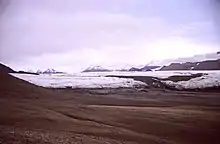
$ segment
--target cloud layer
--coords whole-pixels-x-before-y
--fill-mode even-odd
[[[91,65],[117,66],[119,67],[128,64],[146,64],[153,60],[190,56],[202,53],[213,52],[219,50],[218,45],[218,32],[216,29],[216,25],[211,16],[211,12],[209,8],[208,1],[188,0],[180,2],[169,0],[165,3],[161,1],[146,0],[113,0],[109,1],[95,0],[90,1],[84,0],[80,1],[72,0],[22,0],[18,1],[12,0],[0,18],[0,61],[7,63],[17,68],[29,69],[46,68],[51,67],[71,71],[78,71]]]

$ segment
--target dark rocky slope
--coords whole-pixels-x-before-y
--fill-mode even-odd
[[[0,70],[1,72],[10,73],[14,73],[15,71],[9,67],[5,65],[4,66],[1,62],[0,64]]]
[[[5,65],[0,63],[0,72],[3,73],[15,73],[26,74],[30,74],[39,75],[36,73],[32,72],[20,71],[16,71]]]
[[[170,65],[162,67],[160,70],[162,71],[171,70],[220,70],[220,59],[216,60],[210,60],[198,62],[194,62],[178,63],[171,63]]]

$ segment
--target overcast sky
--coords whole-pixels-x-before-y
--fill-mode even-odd
[[[181,57],[186,57],[198,54],[216,52],[220,50],[219,44],[220,32],[218,27],[219,21],[217,12],[218,4],[215,0],[0,0],[0,61],[11,66],[16,69],[38,69],[53,68],[66,71],[79,71],[92,65],[96,65],[122,67],[127,64],[136,65],[148,64],[150,62],[163,59],[169,59]]]

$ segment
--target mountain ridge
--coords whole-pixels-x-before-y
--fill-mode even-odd
[[[216,59],[218,60],[209,60],[197,62],[193,62],[177,63],[171,63],[171,64],[167,66],[163,66],[160,70],[161,71],[178,70],[220,70],[220,59]]]
[[[61,72],[54,69],[49,69],[49,68],[43,71],[41,70],[37,70],[37,72],[35,73],[42,74],[61,74],[65,72]]]
[[[91,66],[81,72],[110,72],[114,70],[110,70],[102,67],[98,65],[99,66]]]
[[[156,68],[161,67],[159,66],[154,66],[144,65],[146,66],[138,67],[134,67],[119,69],[117,69],[113,70],[115,69],[110,69],[104,68],[100,66],[89,67],[81,72],[106,72],[117,71],[126,72],[127,70],[127,72],[131,71],[129,72],[134,71],[132,72],[139,71],[151,71]]]

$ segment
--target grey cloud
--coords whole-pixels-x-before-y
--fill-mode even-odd
[[[142,19],[129,16],[125,14],[114,14],[103,12],[92,12],[70,13],[56,13],[46,10],[39,9],[35,10],[23,9],[20,12],[9,17],[2,17],[3,20],[0,27],[1,31],[4,35],[1,40],[1,47],[3,47],[4,52],[2,52],[1,59],[15,59],[14,54],[17,58],[25,56],[34,56],[46,53],[56,53],[68,51],[74,49],[92,48],[97,49],[103,48],[107,46],[126,45],[130,45],[135,42],[140,38],[142,39],[146,39],[146,41],[164,34],[169,31],[165,23],[159,19],[155,18]]]
[[[215,50],[218,43],[218,35],[215,28],[212,24],[213,20],[211,16],[211,8],[214,6],[207,0],[186,0],[182,1],[172,0],[163,1],[159,0],[88,0],[18,0],[11,0],[9,4],[0,17],[0,61],[7,63],[25,65],[26,62],[32,63],[36,66],[43,62],[47,61],[43,66],[51,65],[55,66],[53,63],[55,60],[57,65],[71,66],[71,64],[83,63],[85,65],[95,63],[111,64],[128,62],[129,63],[145,63],[153,57],[147,54],[151,52],[151,46],[158,44],[161,49],[169,49],[172,41],[171,37],[178,37],[180,41],[191,41],[199,46],[205,44],[209,48],[214,45],[211,49]],[[109,57],[109,54],[114,55],[114,60]],[[127,61],[126,57],[134,57]],[[157,43],[161,41],[167,45]],[[183,45],[187,47],[187,43]],[[156,54],[158,50],[153,52]],[[71,55],[65,56],[69,53]]]

